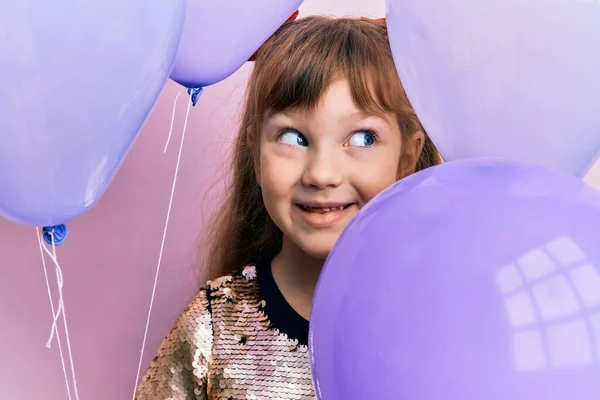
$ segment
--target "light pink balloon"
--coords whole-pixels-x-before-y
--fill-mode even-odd
[[[170,78],[188,88],[205,87],[225,79],[242,66],[248,59],[294,12],[304,0],[188,0],[186,19],[178,57]]]
[[[447,161],[476,157],[495,157],[534,162],[582,177],[596,160],[600,150],[600,3],[596,0],[512,0],[492,1],[470,0],[388,0],[387,24],[396,65],[410,101],[425,128]]]

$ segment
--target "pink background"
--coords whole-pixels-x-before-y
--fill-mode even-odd
[[[80,398],[88,400],[125,399],[131,398],[165,217],[185,109],[185,101],[180,101],[175,132],[166,156],[162,151],[168,132],[174,98],[180,87],[170,81],[134,147],[107,193],[90,212],[70,224],[71,234],[67,243],[59,249],[59,259],[64,273],[66,306]],[[202,233],[206,217],[219,198],[226,155],[237,125],[245,83],[251,66],[247,65],[233,76],[221,83],[207,89],[191,113],[167,241],[144,360],[145,369],[160,342],[204,278],[204,272],[194,273],[195,243]],[[18,226],[0,218],[0,399],[68,399],[57,347],[44,348],[51,324],[51,315],[34,227]],[[319,14],[379,17],[385,14],[384,0],[306,0],[299,15]],[[591,183],[600,186],[600,165],[587,176]]]

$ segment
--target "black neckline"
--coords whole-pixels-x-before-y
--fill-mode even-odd
[[[265,311],[267,317],[273,328],[278,329],[281,333],[285,333],[290,339],[296,339],[300,345],[308,345],[309,322],[296,312],[287,301],[281,292],[276,283],[273,276],[270,261],[260,263],[256,265],[259,285],[259,297],[266,302]]]

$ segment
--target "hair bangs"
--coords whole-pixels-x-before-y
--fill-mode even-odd
[[[393,96],[394,90],[402,90],[399,84],[394,88],[394,83],[398,80],[390,54],[382,54],[381,47],[388,48],[387,43],[383,42],[375,50],[372,46],[376,39],[386,35],[381,32],[387,30],[383,24],[379,26],[366,22],[357,30],[357,20],[315,18],[303,19],[283,26],[270,40],[257,55],[261,73],[257,77],[257,97],[265,101],[256,104],[256,112],[261,116],[294,108],[303,111],[312,111],[318,106],[327,88],[337,79],[348,79],[355,104],[364,112],[375,114],[391,113],[404,107],[399,96]]]

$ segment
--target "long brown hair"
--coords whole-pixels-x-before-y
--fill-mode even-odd
[[[255,172],[259,149],[257,145],[265,114],[291,108],[309,110],[317,107],[324,92],[333,81],[340,78],[348,78],[355,104],[364,111],[377,113],[382,112],[395,114],[405,141],[418,131],[424,131],[405,94],[394,65],[385,24],[379,21],[365,19],[333,18],[312,16],[285,24],[256,53],[255,66],[247,87],[245,106],[238,134],[235,140],[232,158],[232,181],[225,194],[221,208],[214,214],[213,229],[209,238],[209,252],[206,256],[209,276],[212,278],[226,274],[245,265],[273,257],[281,250],[282,233],[267,214]],[[431,140],[426,135],[424,146],[418,160],[411,160],[413,170],[421,170],[439,163],[441,159]]]

